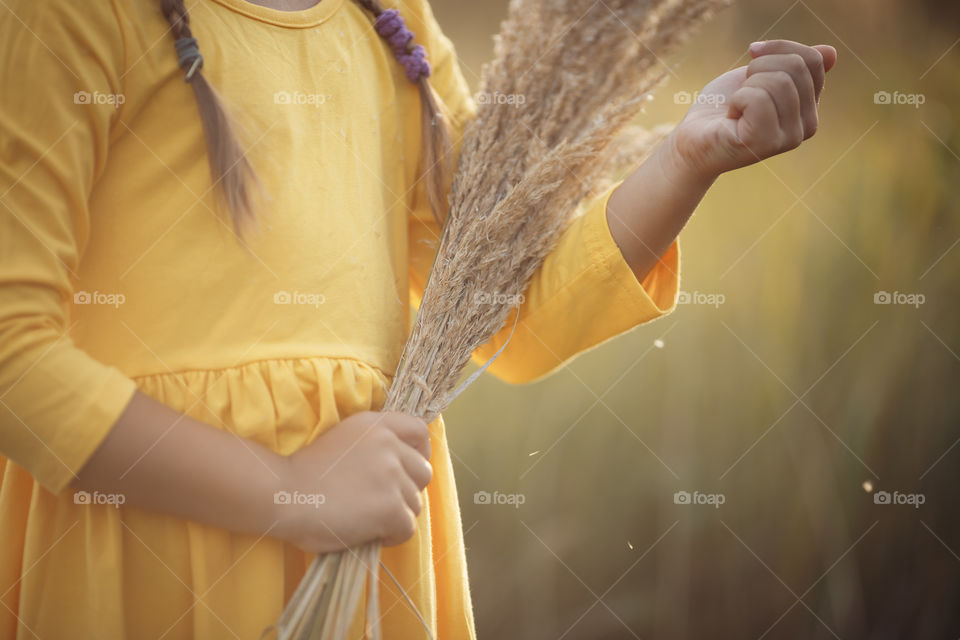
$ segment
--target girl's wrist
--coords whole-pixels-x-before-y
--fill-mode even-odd
[[[295,539],[303,526],[293,498],[297,485],[295,466],[291,457],[277,454],[277,458],[268,465],[272,473],[273,480],[269,482],[266,492],[261,492],[264,496],[263,510],[260,516],[272,536],[291,541]]]
[[[607,220],[611,235],[640,283],[666,252],[716,177],[715,175],[696,170],[679,155],[675,132],[669,135],[640,166],[615,189],[607,201]]]
[[[271,499],[266,517],[270,535],[313,553],[323,553],[340,550],[345,547],[328,524],[331,506],[326,504],[326,497],[316,485],[316,469],[304,466],[305,460],[299,460],[295,453],[288,456],[280,456],[280,461],[273,466],[277,476],[273,486]]]
[[[665,180],[676,189],[691,190],[698,192],[705,192],[719,176],[719,172],[710,171],[699,168],[680,151],[676,131],[675,129],[656,148],[653,155]]]

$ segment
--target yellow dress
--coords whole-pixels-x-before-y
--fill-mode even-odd
[[[305,12],[280,12],[236,0],[188,1],[207,75],[240,124],[268,196],[261,213],[262,230],[243,251],[218,210],[193,91],[183,81],[159,0],[8,0],[0,15],[3,100],[0,113],[0,638],[103,639],[257,638],[278,616],[312,556],[273,538],[242,535],[125,506],[78,504],[68,485],[116,420],[136,388],[199,420],[289,455],[353,412],[381,407],[439,238],[418,177],[420,127],[418,93],[372,29],[371,19],[350,0],[324,0]],[[579,352],[669,311],[676,297],[678,254],[675,244],[642,284],[635,279],[610,236],[604,215],[605,197],[585,208],[531,284],[514,337],[491,371],[507,381],[524,382],[543,376]],[[431,425],[434,471],[416,536],[385,553],[383,558],[441,640],[475,637],[457,496],[442,419]],[[433,63],[431,82],[462,129],[474,109],[451,47],[423,0],[396,3]],[[397,640],[425,638],[413,615],[386,582],[381,596],[385,638]],[[484,361],[502,341],[509,327],[475,356]]]

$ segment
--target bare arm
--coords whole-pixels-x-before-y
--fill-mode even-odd
[[[607,220],[611,234],[637,278],[642,281],[674,241],[715,179],[708,176],[700,176],[684,170],[677,162],[672,149],[673,139],[669,136],[638,169],[629,176],[611,195],[607,203]]]
[[[413,535],[416,517],[422,508],[420,492],[431,479],[428,430],[424,421],[400,414],[369,412],[352,415],[291,456],[283,456],[259,444],[185,416],[137,391],[126,409],[71,485],[74,489],[124,495],[125,505],[191,520],[240,533],[271,535],[313,552],[333,551],[378,539],[395,545]],[[276,492],[308,496],[305,501],[276,502]]]
[[[125,497],[125,505],[173,515],[239,532],[260,534],[269,530],[280,520],[272,495],[289,484],[287,459],[255,442],[248,441],[183,415],[137,391],[122,415],[70,486],[76,489],[121,494]]]

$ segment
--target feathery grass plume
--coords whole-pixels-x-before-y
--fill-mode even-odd
[[[600,193],[627,164],[637,162],[663,131],[637,133],[626,128],[657,84],[669,72],[660,58],[679,44],[699,22],[731,0],[513,0],[496,42],[495,60],[484,69],[480,95],[487,96],[466,131],[451,196],[451,207],[421,305],[383,409],[404,412],[432,421],[449,403],[462,371],[475,350],[502,329],[518,294],[522,294],[583,201]],[[352,621],[365,578],[370,573],[366,636],[380,640],[377,583],[380,545],[376,543],[315,559],[276,627],[279,639],[343,639]],[[433,635],[425,622],[425,638]],[[500,294],[491,305],[490,293]]]

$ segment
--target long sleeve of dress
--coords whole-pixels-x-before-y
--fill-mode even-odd
[[[669,313],[674,308],[679,282],[679,249],[676,241],[642,282],[638,281],[613,239],[606,220],[606,204],[612,189],[585,206],[561,237],[557,246],[533,278],[525,293],[518,322],[508,345],[488,370],[507,382],[527,382],[543,377],[576,355],[637,326]],[[420,27],[429,35],[426,42],[433,67],[432,84],[452,116],[454,140],[458,149],[465,123],[469,121],[475,110],[451,43],[441,32],[428,7],[423,7]],[[409,219],[410,282],[414,304],[418,306],[440,238],[440,231],[421,191]],[[474,361],[485,362],[510,336],[514,321],[511,316],[502,330],[474,353]]]
[[[7,62],[0,69],[4,96],[0,119],[0,453],[28,470],[43,487],[57,493],[71,481],[127,406],[136,384],[116,369],[100,363],[71,343],[68,311],[69,301],[96,302],[100,292],[75,292],[71,282],[88,238],[88,198],[105,160],[110,128],[122,90],[119,74],[124,54],[117,20],[109,2],[85,3],[16,2],[13,8],[0,12],[0,57]],[[57,11],[66,15],[30,16],[41,11]],[[115,33],[116,38],[103,38],[104,33]],[[36,28],[23,29],[22,20]]]

